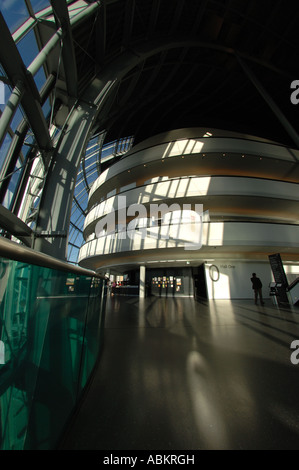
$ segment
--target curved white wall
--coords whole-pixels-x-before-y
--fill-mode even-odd
[[[299,193],[297,184],[255,178],[223,177],[182,177],[149,184],[125,191],[109,198],[95,206],[87,215],[84,225],[84,235],[87,239],[95,230],[96,222],[102,217],[110,213],[112,209],[117,210],[118,206],[118,195],[126,198],[126,208],[135,203],[147,205],[154,203],[167,202],[171,204],[176,202],[181,203],[200,203],[209,210],[213,208],[223,215],[241,212],[236,209],[242,207],[245,216],[248,209],[255,206],[256,212],[261,217],[288,222],[299,222]],[[220,208],[221,203],[226,196],[233,196],[235,199],[227,198],[227,210]]]
[[[106,171],[95,181],[89,196],[88,212],[84,226],[85,243],[80,250],[79,265],[97,270],[106,266],[115,267],[138,266],[142,264],[163,262],[176,264],[189,262],[195,266],[212,258],[224,264],[224,260],[263,263],[269,268],[268,255],[279,252],[287,260],[299,264],[299,169],[297,163],[299,159],[299,151],[286,148],[275,143],[252,137],[219,131],[208,132],[196,129],[184,129],[156,136],[132,148],[130,152]],[[206,215],[204,221],[163,226],[153,226],[150,217],[151,204],[164,204],[169,206],[176,203],[183,209],[185,204],[191,204],[193,210],[195,204],[201,205]],[[148,227],[140,230],[132,229],[130,222],[135,213],[128,210],[135,204],[143,205],[145,211],[142,216]],[[95,228],[114,217],[115,227],[107,234],[97,232]],[[122,197],[122,232],[118,232],[118,199]],[[216,293],[213,282],[214,295],[221,295],[220,290]]]
[[[102,173],[92,186],[89,197],[89,207],[93,206],[103,195],[105,196],[112,190],[136,180],[136,177],[148,179],[147,176],[158,171],[154,176],[177,171],[183,176],[201,174],[212,165],[216,172],[242,175],[243,171],[247,175],[255,176],[259,173],[264,175],[268,178],[290,181],[298,178],[298,170],[289,171],[289,165],[293,166],[294,162],[299,160],[299,152],[278,145],[235,138],[211,138],[183,139],[173,142],[164,142],[149,148],[143,148],[135,152],[134,148],[118,162]],[[195,172],[189,173],[192,168]],[[160,164],[165,164],[163,169]]]

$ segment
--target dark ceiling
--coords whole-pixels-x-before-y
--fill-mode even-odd
[[[287,145],[296,146],[288,130],[289,124],[293,129],[298,127],[299,107],[290,103],[291,81],[299,79],[298,38],[299,8],[293,8],[291,2],[276,0],[105,0],[96,15],[73,32],[81,92],[92,77],[102,75],[110,69],[123,70],[128,55],[134,56],[135,60],[118,81],[118,87],[107,103],[105,109],[99,116],[96,130],[107,130],[107,141],[134,134],[136,143],[157,133],[185,127],[210,127],[243,132],[273,140]],[[256,84],[241,65],[240,60],[249,69],[262,88],[258,91]],[[275,114],[265,99],[271,97],[277,107]],[[286,125],[282,124],[282,115],[286,118]]]

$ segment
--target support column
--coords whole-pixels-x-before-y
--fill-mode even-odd
[[[43,237],[36,237],[33,248],[37,251],[42,252],[63,260],[67,258],[68,235],[73,197],[80,160],[85,151],[92,128],[97,116],[110,92],[116,84],[116,80],[109,82],[102,87],[100,80],[96,78],[80,102],[76,103],[65,122],[61,137],[54,153],[50,168],[48,172],[40,203],[36,227],[36,234]]]
[[[145,288],[146,274],[146,270],[145,266],[140,266],[140,275],[139,292],[139,297],[141,298],[145,298]]]

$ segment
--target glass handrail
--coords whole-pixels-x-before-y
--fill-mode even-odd
[[[56,447],[91,375],[101,350],[107,288],[105,279],[88,270],[81,269],[13,243],[8,240],[0,239],[0,450],[50,450]]]

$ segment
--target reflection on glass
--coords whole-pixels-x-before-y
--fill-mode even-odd
[[[102,280],[13,261],[0,258],[0,339],[2,347],[0,370],[0,450],[50,449],[54,448],[95,364],[101,344],[102,325],[105,299]]]
[[[26,67],[28,67],[34,59],[38,53],[39,51],[36,42],[34,32],[33,30],[26,34],[22,40],[18,42],[17,47],[21,55],[23,61]]]
[[[27,8],[23,0],[1,0],[1,12],[11,32],[11,33],[15,32],[28,17],[29,15]]]
[[[49,1],[47,0],[30,0],[30,2],[34,12],[36,13],[40,11],[49,6]]]

